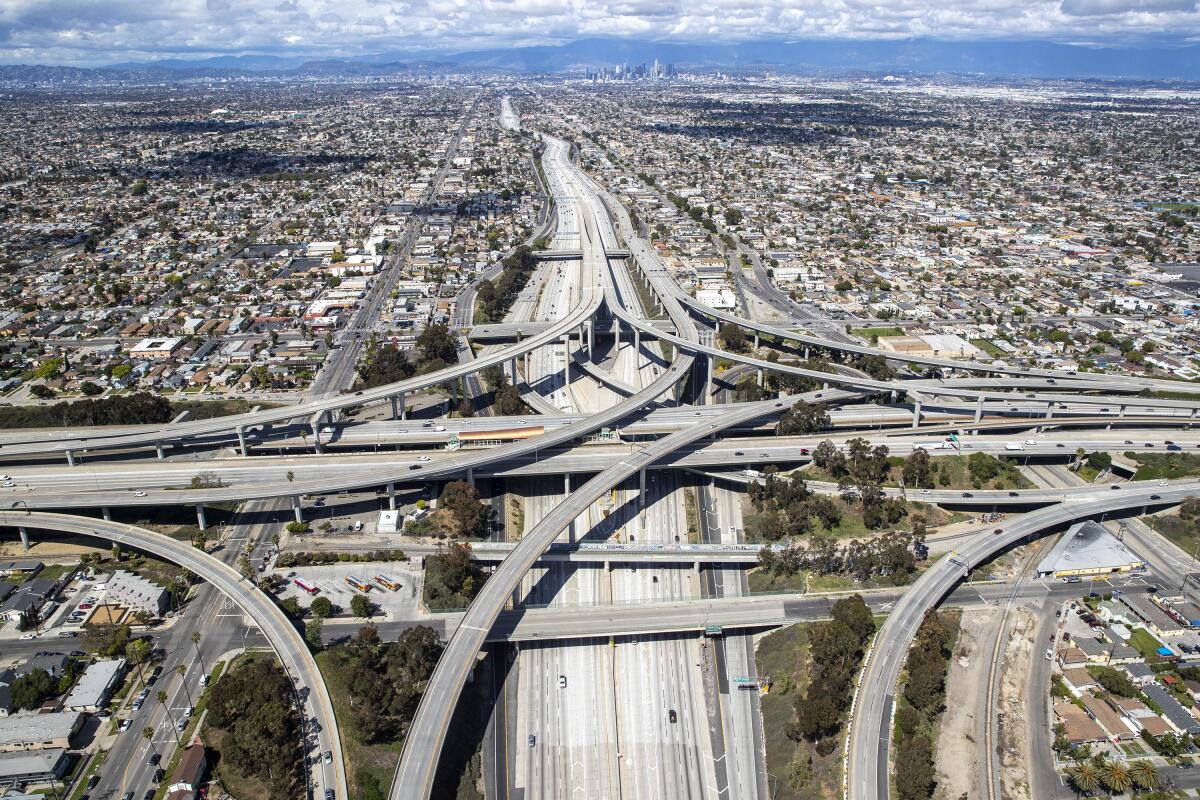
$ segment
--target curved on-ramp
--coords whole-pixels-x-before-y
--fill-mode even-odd
[[[926,612],[938,605],[971,568],[989,559],[1027,537],[1044,535],[1060,525],[1108,513],[1181,502],[1200,493],[1200,481],[1186,481],[1165,487],[1125,485],[1102,496],[1076,502],[1064,502],[1005,523],[1002,534],[980,534],[934,564],[903,594],[876,635],[869,658],[863,668],[849,734],[846,797],[850,800],[888,800],[888,747],[891,734],[891,713],[893,696],[908,649]],[[1158,495],[1160,499],[1150,500],[1152,494]]]
[[[273,601],[228,565],[189,544],[131,525],[64,514],[10,511],[0,515],[0,526],[33,528],[101,538],[147,552],[182,566],[205,580],[224,594],[258,625],[290,675],[300,678],[303,685],[308,687],[325,742],[324,749],[332,751],[335,788],[339,798],[349,798],[339,731],[331,699],[312,654],[292,623]]]

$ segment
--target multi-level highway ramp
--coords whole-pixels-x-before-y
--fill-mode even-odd
[[[292,623],[273,601],[231,567],[189,544],[131,525],[61,514],[10,510],[0,515],[0,526],[46,530],[98,538],[146,552],[186,568],[221,591],[257,624],[277,654],[288,674],[299,679],[308,691],[325,749],[332,752],[333,787],[338,798],[348,798],[347,784],[336,717],[328,691],[309,648]]]
[[[926,612],[936,607],[973,568],[1018,543],[1053,532],[1065,524],[1082,519],[1139,510],[1150,504],[1179,503],[1200,493],[1200,481],[1188,481],[1167,487],[1126,484],[1121,489],[1071,502],[1064,502],[1005,522],[999,533],[983,533],[942,558],[927,570],[899,600],[876,635],[860,679],[850,729],[846,764],[847,800],[887,800],[889,793],[888,753],[895,691],[908,650]]]

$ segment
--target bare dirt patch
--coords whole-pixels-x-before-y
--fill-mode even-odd
[[[1031,800],[1028,770],[1032,762],[1027,735],[1027,709],[1025,705],[1025,687],[1033,653],[1033,638],[1036,634],[1037,616],[1028,609],[1014,608],[1010,614],[1008,636],[1001,674],[998,713],[1002,714],[999,730],[1001,773],[1001,795],[1004,800]]]
[[[983,795],[980,758],[983,744],[979,740],[986,693],[987,661],[991,655],[991,632],[995,630],[1001,612],[993,608],[966,611],[962,614],[958,638],[947,675],[945,709],[941,720],[935,764],[937,771],[937,787],[935,800],[956,800],[962,796],[974,797]]]

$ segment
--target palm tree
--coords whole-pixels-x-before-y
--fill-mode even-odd
[[[1159,785],[1160,781],[1156,766],[1153,763],[1146,760],[1133,761],[1129,766],[1130,777],[1137,786],[1147,789],[1154,789]]]
[[[181,663],[176,666],[175,670],[182,680],[182,684],[189,702],[189,706],[194,707],[195,704],[190,695],[190,689],[188,688],[185,676],[188,670],[186,665]]]
[[[1070,769],[1068,773],[1069,780],[1079,794],[1089,794],[1097,790],[1100,785],[1100,779],[1099,770],[1089,762],[1083,762]]]
[[[1130,773],[1130,769],[1123,762],[1115,761],[1106,764],[1101,770],[1101,780],[1109,790],[1121,794],[1128,792],[1132,787],[1133,783]]]
[[[156,756],[158,752],[154,745],[153,741],[154,729],[148,726],[143,728],[142,735],[144,739],[148,741],[151,749]]]
[[[179,732],[169,706],[167,704],[167,693],[161,690],[156,693],[156,698],[166,711],[168,718],[171,723],[172,730],[175,736],[178,746],[182,746],[179,736]]]
[[[198,646],[202,638],[199,631],[194,631],[191,635],[191,640],[194,646],[198,660],[200,664],[202,672],[207,673],[207,671],[201,654]]]

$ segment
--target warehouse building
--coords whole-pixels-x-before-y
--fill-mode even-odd
[[[1145,569],[1145,561],[1138,557],[1119,540],[1098,523],[1089,520],[1073,525],[1038,564],[1037,577],[1074,578],[1093,578]]]
[[[64,701],[63,710],[94,713],[106,707],[110,698],[120,685],[125,672],[126,662],[123,658],[94,662],[86,670]]]

